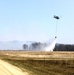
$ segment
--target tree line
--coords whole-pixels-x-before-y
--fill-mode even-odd
[[[24,44],[23,45],[23,49],[26,50],[40,50],[46,47],[48,45],[46,43],[36,42],[32,43],[30,45]]]
[[[55,51],[74,51],[74,44],[56,44],[54,50]]]
[[[48,44],[47,43],[35,42],[33,43],[29,44],[31,45],[23,44],[23,49],[26,50],[41,50],[42,49],[43,50]],[[54,50],[52,51],[74,51],[74,44],[56,44]]]

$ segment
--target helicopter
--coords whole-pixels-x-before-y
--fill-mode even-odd
[[[61,19],[57,16],[55,14],[53,18],[57,19]]]

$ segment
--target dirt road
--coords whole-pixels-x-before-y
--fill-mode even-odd
[[[6,62],[2,60],[0,60],[0,75],[30,75],[26,72],[22,72],[22,70]]]

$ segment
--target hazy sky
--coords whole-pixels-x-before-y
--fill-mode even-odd
[[[12,40],[29,41],[45,41],[50,40],[50,39],[55,37],[56,24],[56,20],[52,17],[55,15],[57,15],[61,18],[58,22],[58,41],[56,42],[63,43],[69,43],[74,44],[74,0],[0,0],[0,41],[8,41]]]

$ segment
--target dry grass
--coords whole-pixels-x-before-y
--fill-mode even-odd
[[[0,57],[1,59],[4,55],[6,58],[18,59],[19,57],[19,60],[24,59],[22,60],[30,59],[35,60],[39,60],[44,59],[42,60],[46,59],[47,60],[52,59],[50,60],[54,59],[58,60],[59,58],[59,60],[64,59],[62,60],[66,59],[64,60],[70,59],[71,60],[72,59],[73,61],[74,57],[74,52],[64,52],[66,51],[62,52],[43,52],[39,51],[41,52],[37,51],[0,51]]]
[[[36,52],[32,51],[34,52],[26,51],[0,51],[0,58],[7,61],[12,64],[19,67],[24,71],[27,70],[30,74],[31,75],[74,75],[74,52]]]

